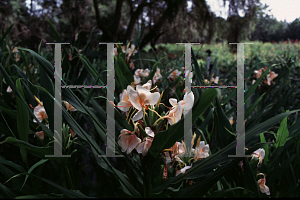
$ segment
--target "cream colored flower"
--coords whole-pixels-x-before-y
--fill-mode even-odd
[[[182,72],[177,69],[173,71],[172,72],[168,77],[169,78],[173,80],[175,80]]]
[[[199,160],[203,158],[209,157],[209,146],[207,143],[206,146],[204,141],[202,141],[198,140],[201,142],[198,142],[196,147],[194,151],[194,158],[195,160]]]
[[[141,82],[141,78],[138,76],[134,75],[134,81],[133,85],[137,85],[138,84]]]
[[[233,118],[232,116],[229,120],[230,124],[233,125],[234,121],[233,122]]]
[[[72,111],[76,111],[78,110],[71,105],[71,104],[66,101],[63,101],[63,102],[65,105],[67,109],[67,110]]]
[[[266,182],[265,175],[261,173],[257,174],[259,175],[263,175],[265,177],[261,179],[260,178],[257,182],[259,187],[259,189],[261,192],[267,194],[265,195],[270,195],[270,191],[268,185],[267,187]]]
[[[44,121],[42,120],[45,119],[47,118],[46,110],[45,112],[44,106],[41,106],[39,103],[38,106],[37,105],[34,109],[34,114],[38,120],[40,122]],[[37,122],[34,118],[33,121],[33,122]]]
[[[183,113],[185,114],[189,112],[190,109],[192,109],[194,102],[194,95],[192,91],[191,92],[187,93],[189,94],[185,93],[183,100],[178,103],[179,106],[183,109]]]
[[[118,51],[117,47],[115,47],[113,53],[114,56],[118,55]]]
[[[129,95],[128,91],[131,89],[132,90],[134,89],[130,86],[127,86],[127,90],[124,89],[122,93],[120,95],[120,101],[117,105],[117,106],[121,111],[126,112],[127,112],[132,105],[129,99]]]
[[[136,70],[134,75],[137,76],[142,77],[140,76],[147,77],[148,77],[150,73],[150,71],[147,67],[147,69],[143,70],[145,69],[138,69]]]
[[[148,90],[150,90],[152,85],[152,81],[150,80],[148,80],[148,82],[141,86]]]
[[[40,132],[36,132],[36,135],[42,140],[44,140],[44,131],[38,131]]]
[[[143,72],[142,76],[144,77],[148,77],[150,73],[150,71],[147,67]]]
[[[150,127],[146,127],[145,130],[146,134],[149,136],[153,138],[155,136],[153,131],[152,131]]]
[[[138,153],[144,155],[142,156],[146,156],[148,152],[148,151],[152,144],[153,138],[147,137],[146,137],[142,143],[138,144],[138,147],[137,145],[136,149]]]
[[[162,75],[160,73],[160,68],[157,67],[156,71],[153,77],[153,84],[157,83],[155,82],[162,78]]]
[[[219,78],[218,76],[215,77],[217,78],[211,77],[211,79],[210,83],[218,84]],[[205,80],[206,80],[206,79],[205,78]]]
[[[177,103],[177,99],[171,98],[170,97],[169,101],[172,106],[172,109],[166,116],[170,125],[172,125],[176,123],[181,119],[182,111],[182,107],[180,107]]]
[[[19,51],[17,47],[14,47],[12,51],[14,53],[18,53]]]
[[[119,146],[122,148],[122,152],[128,151],[127,152],[127,154],[131,153],[131,151],[137,147],[141,142],[141,139],[136,136],[134,132],[129,131],[126,129],[122,129],[119,138],[120,138],[118,142]]]
[[[11,87],[9,85],[6,91],[7,93],[11,93],[12,91]]]
[[[193,166],[185,166],[185,167],[181,169],[176,172],[176,176],[180,174],[182,174],[186,173],[186,170],[191,168]]]
[[[129,68],[130,67],[132,69],[136,68],[135,67],[133,62],[130,62]]]
[[[144,70],[142,69],[138,69],[136,70],[134,75],[137,76],[142,76],[142,74]]]
[[[261,165],[265,156],[265,150],[262,148],[260,148],[258,149],[252,153],[252,159],[251,160],[255,157],[259,158],[259,161],[257,166]]]
[[[177,104],[177,99],[171,98],[170,97],[169,101],[172,106],[172,110],[168,112],[164,118],[167,118],[170,125],[172,125],[176,123],[181,119],[182,113],[182,111],[185,115],[192,107],[194,102],[194,97],[193,92],[190,92],[187,96],[187,94],[184,95],[184,99],[180,101]]]
[[[267,76],[267,81],[268,85],[271,85],[271,83],[273,80],[274,79],[279,75],[272,71],[267,75]]]
[[[142,118],[143,116],[143,110],[144,110],[146,105],[155,105],[159,99],[160,95],[159,92],[152,93],[144,87],[137,85],[136,90],[136,91],[132,89],[129,89],[129,99],[134,108],[135,108],[139,111],[133,116],[132,120],[135,121],[136,121]]]
[[[254,70],[254,74],[257,80],[258,79],[261,77],[262,73],[262,69],[258,69],[260,70]]]
[[[132,56],[130,55],[133,55],[138,52],[135,50],[135,45],[132,44],[131,47],[132,48],[128,48],[126,54],[127,52],[126,61],[127,62],[128,62],[130,57]]]

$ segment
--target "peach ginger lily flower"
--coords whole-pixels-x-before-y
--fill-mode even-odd
[[[166,115],[166,116],[159,118],[154,124],[154,125],[158,124],[156,123],[162,119],[168,119],[169,124],[172,125],[178,122],[181,118],[182,112],[185,114],[193,107],[194,101],[194,95],[192,91],[188,94],[186,93],[184,96],[183,100],[182,100],[177,103],[177,99],[171,98],[170,97],[169,101],[172,106],[172,109]]]
[[[180,174],[182,174],[186,173],[186,170],[191,168],[193,166],[186,166],[176,172],[176,176]]]
[[[172,71],[170,75],[169,74],[168,78],[175,80],[177,76],[178,77],[182,72],[177,69],[173,71]]]
[[[129,99],[129,89],[134,90],[131,86],[127,86],[127,89],[124,89],[122,93],[120,95],[120,101],[117,105],[116,107],[118,107],[121,111],[126,112],[127,112],[132,105],[132,104]],[[152,83],[150,79],[149,81],[142,86],[144,88],[148,90],[150,90],[152,85]],[[111,103],[114,105],[112,102]]]
[[[137,145],[136,149],[138,153],[142,153],[143,156],[147,155],[149,148],[151,147],[154,135],[154,133],[151,129],[150,127],[146,127],[145,130],[146,134],[151,137],[145,137],[143,142]]]
[[[127,90],[123,90],[123,91],[120,95],[120,102],[117,104],[117,108],[118,106],[120,110],[124,112],[127,112],[132,105],[129,99],[129,92],[130,88],[132,90],[134,89],[130,86],[127,86]]]
[[[154,106],[158,101],[160,97],[160,96],[159,92],[156,92],[152,93],[147,89],[141,86],[137,85],[136,90],[136,91],[131,88],[130,87],[128,92],[129,94],[129,100],[133,106],[133,107],[137,109],[138,111],[133,117],[132,119],[134,122],[142,118],[143,116],[143,112],[148,104]]]
[[[252,159],[255,157],[259,158],[258,166],[261,165],[265,156],[265,150],[262,148],[260,148],[258,149],[252,153]]]
[[[12,89],[9,85],[6,91],[7,93],[11,93],[12,91]]]
[[[44,106],[43,106],[39,104],[39,105],[34,108],[34,114],[40,123],[41,122],[43,121],[44,118],[46,121],[47,116],[46,112],[44,108]],[[33,122],[37,122],[34,118],[33,121]]]
[[[183,108],[183,112],[184,114],[188,113],[190,109],[192,109],[194,102],[194,95],[192,91],[187,94],[187,91],[185,94],[183,100],[178,103],[178,105],[182,107]]]
[[[139,84],[141,82],[141,78],[138,76],[134,75],[134,80],[133,84],[134,86]]]
[[[169,101],[172,106],[172,110],[166,115],[166,119],[167,118],[170,125],[172,125],[178,122],[181,118],[182,113],[182,109],[177,103],[177,99],[171,98],[170,97]]]
[[[120,138],[118,142],[119,146],[122,148],[122,152],[127,152],[127,154],[131,153],[133,149],[134,149],[141,143],[141,139],[137,137],[135,133],[137,129],[137,123],[135,126],[135,130],[132,132],[126,129],[122,129],[120,134],[119,137]]]
[[[36,135],[42,140],[44,140],[44,131],[38,131],[40,132],[36,132]]]
[[[137,76],[142,77],[140,76],[147,77],[148,77],[150,73],[150,71],[147,67],[147,69],[143,70],[145,69],[138,69],[136,70],[134,75]]]
[[[155,84],[155,82],[156,82],[163,77],[162,76],[160,73],[160,69],[161,68],[157,67],[156,71],[153,77],[153,84]]]
[[[209,153],[208,155],[209,150],[209,146],[207,143],[206,146],[204,141],[200,141],[200,137],[199,136],[196,147],[194,150],[195,151],[191,150],[194,152],[194,159],[196,160],[200,160],[200,159],[209,157]]]
[[[272,71],[267,75],[267,76],[267,83],[270,87],[272,80],[273,82],[273,78],[274,79],[279,75]]]
[[[72,111],[76,111],[78,110],[71,105],[71,104],[66,101],[63,101],[63,102],[65,105],[67,109],[67,110]]]
[[[260,173],[256,175],[261,175],[265,177],[261,179],[260,178],[257,182],[259,187],[259,189],[261,192],[267,194],[265,195],[270,195],[270,191],[268,186],[264,184],[266,184],[266,179],[264,174],[263,173]]]

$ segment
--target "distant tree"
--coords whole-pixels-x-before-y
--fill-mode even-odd
[[[289,24],[288,25],[286,32],[287,30],[287,34],[286,34],[289,39],[298,39],[299,41],[300,37],[300,18],[298,18],[296,19],[291,23]]]
[[[263,6],[260,2],[260,0],[223,0],[225,6],[227,1],[229,4],[228,16],[227,20],[229,24],[228,31],[228,42],[239,42],[247,38],[247,39],[251,39],[252,35],[251,33],[252,29],[253,23],[258,16],[258,14],[262,12],[263,10],[267,8],[267,6]],[[230,45],[230,48],[232,52],[236,51],[236,49],[234,45]],[[241,16],[242,12],[245,16]]]
[[[268,15],[262,16],[264,15],[260,16],[258,20],[254,31],[253,34],[252,40],[259,40],[264,42],[277,41],[283,40],[287,39],[287,30],[286,26],[284,22],[278,22],[277,19],[272,16]]]

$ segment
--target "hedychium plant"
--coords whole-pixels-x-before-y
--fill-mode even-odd
[[[244,75],[250,84],[245,85],[245,139],[246,155],[252,155],[252,158],[228,157],[235,154],[236,146],[234,122],[236,118],[234,111],[236,93],[231,90],[204,88],[194,88],[189,92],[184,91],[182,64],[172,66],[163,64],[156,54],[146,69],[142,63],[138,49],[140,35],[129,45],[125,44],[124,53],[121,47],[117,47],[118,52],[115,56],[116,82],[115,99],[112,103],[115,107],[115,154],[123,157],[104,157],[106,149],[106,90],[63,88],[62,93],[62,110],[63,114],[62,145],[63,155],[72,155],[68,158],[45,157],[54,153],[54,111],[53,100],[54,92],[53,65],[41,55],[51,54],[41,49],[37,52],[24,48],[18,48],[18,53],[7,39],[9,29],[0,37],[0,75],[1,87],[0,108],[1,112],[0,131],[0,198],[46,198],[61,197],[76,198],[99,197],[270,197],[299,196],[299,187],[300,173],[299,169],[300,129],[299,109],[295,96],[300,93],[289,78],[299,67],[287,57],[285,62],[267,68],[252,86],[250,78],[254,71],[265,67],[257,58],[246,64],[250,71]],[[104,59],[89,60],[89,44],[79,50],[78,41],[73,45],[63,47],[62,56],[63,77],[62,84],[67,85],[91,84],[102,85],[106,80]],[[192,114],[192,140],[191,149],[187,149],[184,141],[184,114]],[[204,83],[203,73],[192,50],[192,75],[199,85]],[[278,76],[270,82],[263,95],[257,88],[272,69]],[[219,75],[219,82],[225,83],[231,81]],[[61,41],[58,34],[54,32],[55,41]],[[296,106],[290,108],[289,102]],[[280,97],[279,93],[287,94]],[[89,42],[93,40],[92,33]],[[134,62],[134,69],[130,68]]]

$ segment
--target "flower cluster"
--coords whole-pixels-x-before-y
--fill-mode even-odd
[[[135,149],[137,153],[141,154],[144,156],[148,154],[148,150],[151,146],[154,137],[157,131],[155,127],[158,125],[158,122],[163,121],[168,124],[172,125],[178,122],[181,118],[182,114],[186,113],[192,108],[194,101],[194,96],[193,92],[187,93],[185,94],[183,99],[177,103],[177,99],[172,98],[168,100],[173,107],[168,107],[169,111],[163,116],[157,113],[157,108],[161,105],[160,100],[162,95],[158,92],[150,92],[155,88],[151,89],[152,85],[152,81],[150,79],[146,84],[142,85],[137,85],[135,88],[129,85],[120,95],[120,102],[116,106],[122,111],[126,113],[127,118],[133,122],[134,126],[134,130],[130,131],[126,129],[122,129],[120,134],[118,143],[121,148],[123,152],[131,153]],[[151,125],[150,123],[149,117],[151,112],[160,118],[153,120]],[[136,73],[146,73],[143,71],[139,71]]]
[[[131,56],[135,54],[136,52],[137,54],[137,49],[136,51],[135,46],[133,43],[129,49],[129,47],[130,43],[129,42],[126,49],[124,44],[121,48],[122,50],[122,51],[125,55],[125,62],[128,63],[129,61],[133,61],[129,59],[132,57]],[[118,55],[118,49],[120,48],[118,44],[115,45],[118,46],[114,48],[113,56],[114,54],[114,56]],[[130,62],[130,66],[133,70],[134,69],[134,65],[133,62]]]
[[[265,195],[270,195],[270,191],[268,186],[266,184],[266,179],[264,174],[262,173],[260,173],[256,175],[261,175],[264,177],[262,178],[257,181],[259,188],[259,189],[261,192],[267,194]]]
[[[34,96],[38,104],[36,107],[33,107],[30,105],[34,110],[33,113],[39,122],[41,122],[45,121],[46,123],[45,125],[49,128],[48,116],[45,109],[43,105],[43,102],[39,100],[36,96]],[[70,111],[78,111],[73,106],[66,101],[63,101],[63,102],[65,105],[67,110]],[[44,131],[40,131],[35,133],[41,140],[44,140]],[[71,133],[72,137],[75,137],[76,133],[72,132],[74,133]],[[34,119],[33,118],[33,122],[37,123],[38,122]]]
[[[268,85],[269,86],[275,82],[273,80],[279,75],[275,73],[276,72],[270,71],[268,75],[267,74],[267,78],[264,81],[264,85]],[[267,70],[267,67],[263,68],[262,68],[258,70],[254,70],[254,74],[253,77],[257,79],[255,80],[253,80],[252,83],[253,84],[260,78],[263,72],[263,70]]]
[[[165,159],[166,164],[169,163],[174,162],[172,161],[177,161],[180,168],[178,171],[176,167],[176,176],[182,173],[185,173],[188,168],[189,170],[192,166],[192,162],[190,161],[196,161],[205,158],[209,157],[209,146],[207,143],[206,145],[204,141],[201,141],[201,137],[198,138],[195,148],[193,148],[195,139],[196,138],[196,134],[194,134],[192,140],[191,145],[192,149],[187,149],[185,144],[182,140],[182,142],[176,142],[172,148],[164,150],[166,151],[165,155],[166,161]],[[167,165],[165,165],[165,166],[164,170],[167,171]],[[166,173],[165,172],[163,178],[166,179]]]
[[[217,75],[215,79],[213,76],[209,82],[206,78],[204,81],[205,85],[208,85],[213,84],[218,85],[219,79],[219,78]]]
[[[150,71],[147,67],[147,69],[143,70],[145,69],[136,69],[134,76],[134,85],[136,85],[140,83],[141,81],[141,77],[148,77],[150,73]]]
[[[19,51],[17,47],[13,47],[15,48],[12,50],[12,53],[14,53],[15,60],[17,63],[20,59]]]
[[[265,178],[260,179],[257,181],[259,188],[259,190],[263,193],[268,194],[266,195],[270,195],[270,192],[268,186],[264,185],[266,184],[266,179],[264,174],[263,173],[259,173],[256,175],[261,175]],[[260,148],[258,149],[252,153],[252,157],[251,160],[255,159],[253,158],[258,158],[259,160],[257,166],[257,167],[261,166],[262,163],[265,156],[265,150],[262,148]],[[242,161],[239,164],[241,167],[243,171],[243,161]],[[247,147],[246,150],[248,150]]]

